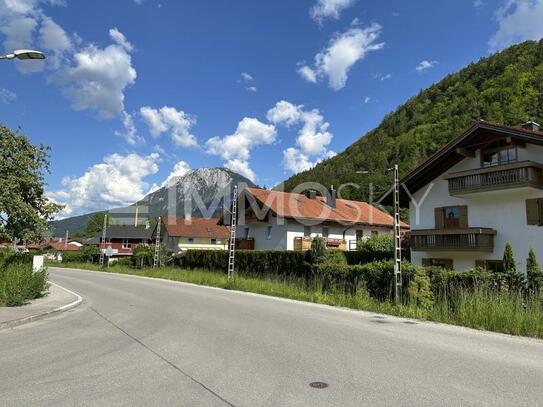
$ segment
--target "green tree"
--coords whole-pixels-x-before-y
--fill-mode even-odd
[[[508,242],[505,247],[503,258],[503,263],[504,271],[507,272],[516,272],[516,266],[513,254],[512,245]]]
[[[87,237],[91,237],[96,235],[101,232],[103,227],[104,221],[104,216],[109,212],[98,212],[91,215],[88,220],[83,235]],[[108,225],[110,224],[110,220],[108,215]]]
[[[100,253],[100,249],[95,245],[84,245],[80,250],[81,254],[86,260],[87,262],[91,262],[91,263],[97,258]]]
[[[138,244],[134,250],[134,254],[133,254],[136,265],[136,267],[144,268],[146,266],[151,266],[153,262],[154,251],[154,247],[148,245]]]
[[[421,267],[417,267],[414,272],[414,276],[409,285],[408,290],[410,304],[419,308],[425,311],[429,311],[432,307],[434,303],[434,298],[430,283],[430,279],[427,271]]]
[[[538,263],[534,250],[530,248],[527,264],[527,273],[528,287],[530,292],[534,293],[539,291],[543,283],[543,274],[541,269]]]
[[[315,265],[325,260],[327,252],[324,238],[320,237],[321,236],[316,236],[311,243],[310,255],[311,259],[311,263]]]
[[[34,146],[25,136],[16,134],[6,127],[0,125],[0,237],[17,239],[29,241],[40,241],[48,227],[47,222],[52,219],[53,215],[61,210],[64,206],[54,203],[45,197],[45,184],[44,175],[50,173],[50,165],[49,158],[50,148],[42,145]]]

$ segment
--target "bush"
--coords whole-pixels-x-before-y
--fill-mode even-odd
[[[18,306],[24,304],[26,300],[37,298],[43,295],[47,288],[47,276],[45,270],[34,273],[30,264],[12,264],[0,270],[0,303],[9,306]]]
[[[24,253],[16,252],[10,249],[0,249],[0,270],[4,269],[8,266],[12,264],[32,264],[32,255],[29,253]]]
[[[74,263],[72,262],[81,263],[85,263],[89,262],[91,263],[96,262],[100,254],[100,250],[97,246],[93,245],[84,245],[80,250],[76,251],[67,251],[63,252],[62,259],[62,263]]]
[[[417,307],[427,312],[430,311],[434,303],[434,298],[432,290],[431,292],[430,279],[427,270],[421,266],[414,269],[414,275],[409,285],[408,291],[409,295],[409,303],[413,306]]]
[[[270,277],[277,276],[281,277],[308,278],[312,276],[310,264],[310,257],[309,252],[291,251],[270,251],[248,250],[240,250],[235,252],[235,272],[241,275],[250,276],[261,276]],[[227,272],[228,260],[228,251],[220,250],[188,250],[182,257],[177,258],[177,265],[190,269],[199,269],[216,270]]]

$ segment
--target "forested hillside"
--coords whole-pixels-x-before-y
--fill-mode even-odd
[[[337,186],[352,181],[364,185],[373,182],[377,191],[382,190],[389,184],[389,177],[383,173],[392,163],[399,163],[402,175],[462,131],[476,118],[517,126],[529,120],[543,124],[543,40],[538,42],[528,41],[471,64],[457,73],[448,76],[438,83],[419,93],[386,117],[378,127],[365,135],[339,155],[321,163],[312,169],[298,174],[285,181],[285,189],[290,192],[298,183],[310,181]],[[368,199],[368,187],[345,189],[344,197],[359,199]],[[373,175],[355,174],[360,169],[369,170]]]

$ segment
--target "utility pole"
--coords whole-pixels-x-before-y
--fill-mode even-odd
[[[102,234],[100,245],[100,258],[99,265],[102,267],[104,264],[105,250],[105,246],[102,250],[102,245],[105,245],[106,241],[107,231],[107,214],[105,214],[104,217],[104,221],[103,225]]]
[[[402,287],[401,268],[401,234],[400,221],[399,198],[399,171],[398,166],[396,163],[393,168],[394,174],[393,205],[394,229],[394,304],[399,305]]]
[[[237,215],[237,190],[238,188],[236,184],[233,189],[232,203],[231,220],[231,229],[229,247],[229,252],[228,275],[228,279],[233,278],[235,269],[235,245],[236,237]]]
[[[153,268],[154,267],[155,268],[160,265],[160,239],[161,221],[161,217],[158,218],[158,219],[156,235],[154,258]]]
[[[65,251],[69,248],[68,247],[69,232],[67,229],[65,235],[64,249]]]

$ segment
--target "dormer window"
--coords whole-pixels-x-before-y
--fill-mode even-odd
[[[500,147],[496,147],[487,149],[481,151],[481,157],[482,167],[486,167],[509,164],[517,161],[518,157],[517,148],[516,146],[504,146]]]

